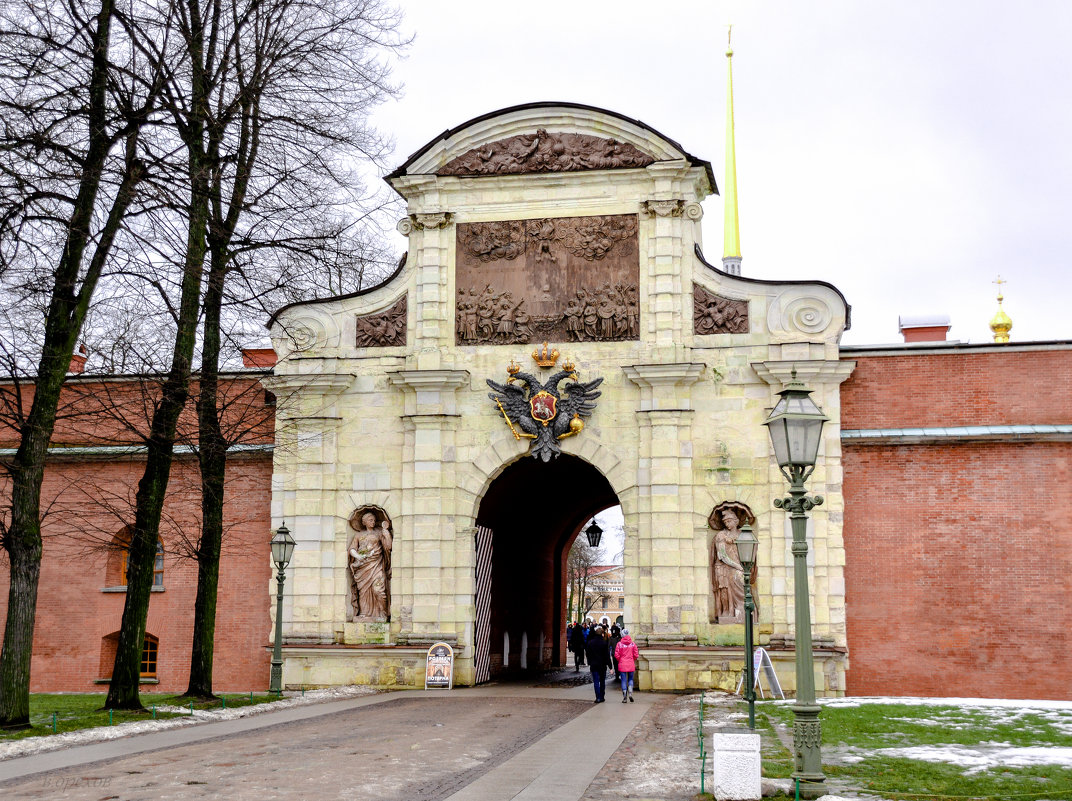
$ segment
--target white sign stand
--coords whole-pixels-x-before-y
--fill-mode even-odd
[[[761,698],[765,698],[760,680],[761,675],[765,675],[773,698],[786,699],[768,653],[761,647],[756,647],[753,659],[754,671],[754,689],[758,689]],[[739,694],[743,685],[744,678],[743,673],[735,692]]]

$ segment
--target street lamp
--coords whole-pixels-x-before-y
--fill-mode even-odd
[[[603,531],[599,525],[593,520],[585,531],[590,547],[597,548],[599,545]]]
[[[756,561],[758,541],[750,525],[746,524],[740,529],[736,542],[739,560],[743,569],[744,588],[745,642],[745,697],[749,707],[749,728],[755,730],[755,693],[753,639],[753,613],[755,608],[751,592],[751,576],[753,567]]]
[[[824,501],[821,496],[807,497],[804,482],[814,471],[823,425],[828,419],[810,397],[810,391],[797,381],[794,369],[790,383],[779,393],[781,397],[766,422],[779,468],[790,484],[789,497],[774,500],[774,506],[789,512],[793,538],[795,607],[796,702],[790,707],[794,713],[794,735],[795,769],[792,775],[805,796],[815,798],[826,793],[821,762],[821,726],[815,697],[809,589],[806,558],[808,550],[806,536],[807,512]]]
[[[271,664],[270,693],[282,694],[282,655],[281,651],[282,627],[283,592],[286,568],[289,563],[295,547],[295,541],[286,527],[284,522],[276,531],[270,543],[272,559],[277,569],[277,600],[273,656]]]

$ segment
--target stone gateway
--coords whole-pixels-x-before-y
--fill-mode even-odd
[[[736,599],[743,582],[733,537],[746,509],[760,541],[756,587],[759,643],[768,647],[783,685],[794,685],[792,556],[786,515],[771,505],[785,490],[762,422],[794,370],[830,418],[809,490],[828,499],[809,519],[818,692],[843,694],[846,659],[839,386],[855,365],[838,357],[849,310],[840,292],[824,282],[771,282],[729,275],[704,261],[701,239],[702,201],[717,191],[710,165],[638,121],[596,108],[559,103],[520,106],[482,116],[440,135],[386,178],[408,205],[398,230],[408,238],[408,255],[394,275],[370,291],[285,306],[269,322],[278,365],[265,383],[278,400],[272,514],[291,527],[297,543],[282,616],[286,685],[376,684],[421,687],[428,647],[443,642],[455,650],[455,683],[463,685],[560,663],[565,654],[564,560],[571,544],[592,514],[620,504],[625,518],[624,619],[640,649],[640,689],[734,688],[741,664],[742,614]]]

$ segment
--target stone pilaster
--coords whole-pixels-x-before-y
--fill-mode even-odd
[[[467,538],[467,547],[461,547],[459,538],[466,539],[466,532],[454,530],[457,500],[456,461],[456,435],[460,419],[455,396],[457,388],[469,386],[469,372],[457,370],[401,370],[390,374],[390,382],[404,393],[401,526],[397,526],[392,568],[392,630],[400,644],[438,640],[458,642],[472,616],[474,585],[472,537]]]
[[[337,523],[335,501],[337,487],[338,433],[342,418],[338,406],[340,395],[354,380],[354,374],[330,370],[323,373],[265,377],[261,382],[277,396],[276,448],[274,454],[272,521],[285,521],[297,541],[284,586],[284,642],[330,643],[334,640],[337,627],[334,611],[337,590],[333,559],[333,545]],[[271,585],[274,596],[274,571]]]
[[[444,348],[452,344],[451,310],[452,302],[449,277],[452,273],[455,227],[451,213],[442,211],[412,214],[399,222],[397,229],[409,238],[409,258],[415,260],[415,330],[416,366],[422,370],[436,370],[442,366],[441,356]]]
[[[633,600],[635,620],[629,622],[642,642],[650,646],[696,643],[696,618],[704,612],[683,599],[691,599],[691,588],[683,585],[692,577],[691,565],[699,556],[694,535],[693,448],[691,389],[704,367],[700,363],[624,366],[625,375],[640,389],[636,415],[640,436],[637,470],[637,537],[633,543],[634,553],[626,552],[626,592]],[[661,678],[653,675],[653,684],[658,688]]]

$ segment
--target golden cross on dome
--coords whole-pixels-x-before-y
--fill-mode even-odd
[[[992,281],[998,286],[998,296],[999,302],[1002,298],[1002,292],[1001,285],[1008,282],[1004,278],[1003,280],[999,274],[996,280]]]

